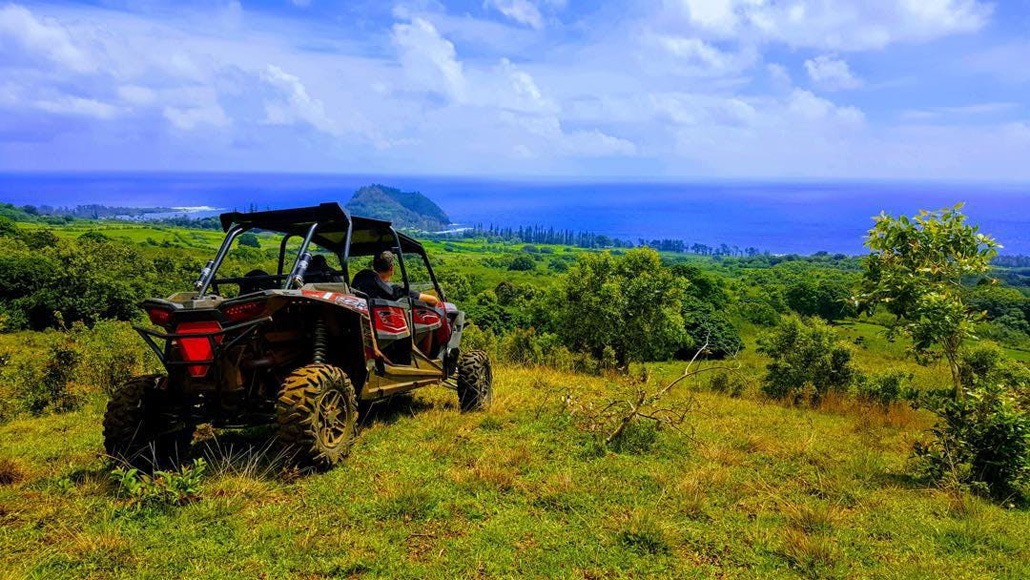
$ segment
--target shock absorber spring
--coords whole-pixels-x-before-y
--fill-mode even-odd
[[[328,340],[326,324],[324,320],[317,320],[314,329],[313,352],[313,362],[317,364],[326,362],[328,344]]]

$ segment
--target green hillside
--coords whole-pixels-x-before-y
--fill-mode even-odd
[[[435,203],[427,197],[418,192],[405,192],[398,189],[376,184],[359,188],[345,206],[352,214],[392,221],[396,227],[419,229],[425,231],[442,231],[452,222],[446,213]]]
[[[683,420],[637,421],[615,444],[604,444],[612,424],[605,414],[671,384],[687,367],[676,355],[631,364],[621,371],[570,347],[557,324],[560,292],[581,287],[583,263],[605,264],[602,252],[494,238],[427,241],[426,247],[447,294],[476,322],[466,333],[466,346],[487,349],[495,363],[495,402],[486,413],[460,413],[454,392],[433,386],[362,410],[360,432],[351,457],[325,473],[303,473],[282,462],[271,430],[198,430],[192,453],[207,465],[145,481],[119,472],[102,453],[101,420],[109,391],[125,376],[159,371],[157,361],[130,327],[140,298],[186,289],[217,246],[217,233],[172,227],[80,221],[50,230],[33,223],[0,224],[0,410],[0,577],[538,578],[683,577],[1025,577],[1030,575],[1030,510],[1015,498],[992,499],[959,481],[930,481],[920,475],[912,456],[913,443],[930,441],[935,416],[915,400],[950,387],[949,367],[941,359],[914,360],[911,339],[886,334],[889,316],[857,316],[842,305],[861,273],[857,259],[831,256],[718,258],[622,249],[610,253],[616,269],[654,258],[660,278],[636,277],[641,284],[674,283],[682,292],[678,314],[700,343],[714,335],[744,350],[700,363],[705,372],[678,383],[658,406]],[[764,389],[773,358],[761,345],[800,313],[829,320],[810,323],[846,353],[853,382],[809,401],[807,383],[795,399],[773,397]],[[967,299],[987,314],[965,348],[1004,360],[1016,386],[1029,358],[1026,289],[986,284],[966,287]],[[279,246],[264,232],[255,247],[242,247],[226,260],[227,273],[274,267]],[[599,314],[624,299],[617,284],[607,284]],[[901,390],[883,390],[889,377],[901,377]]]

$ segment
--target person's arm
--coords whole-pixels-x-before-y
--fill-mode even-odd
[[[418,299],[426,303],[430,306],[435,307],[440,305],[441,301],[435,296],[431,294],[420,293]]]
[[[417,291],[411,290],[409,295],[412,301],[420,301],[434,307],[440,304],[440,300],[435,296],[431,294],[421,293]]]

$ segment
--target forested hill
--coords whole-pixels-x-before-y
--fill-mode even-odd
[[[437,231],[445,229],[452,222],[446,213],[434,202],[419,192],[407,192],[377,184],[359,188],[345,206],[352,214],[388,220],[402,228],[415,228],[428,231]]]

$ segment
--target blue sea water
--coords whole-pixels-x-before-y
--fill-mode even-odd
[[[668,238],[713,245],[750,246],[776,253],[863,252],[862,239],[878,212],[914,214],[920,209],[935,209],[965,201],[968,218],[1002,243],[1006,254],[1030,254],[1030,184],[964,184],[856,181],[838,182],[797,182],[715,181],[678,183],[662,182],[594,182],[567,180],[519,180],[365,175],[164,173],[0,174],[0,202],[62,207],[93,203],[115,206],[213,207],[222,209],[275,208],[315,204],[326,201],[346,202],[358,187],[374,182],[423,193],[435,201],[460,225],[543,226],[598,233],[630,240]]]

